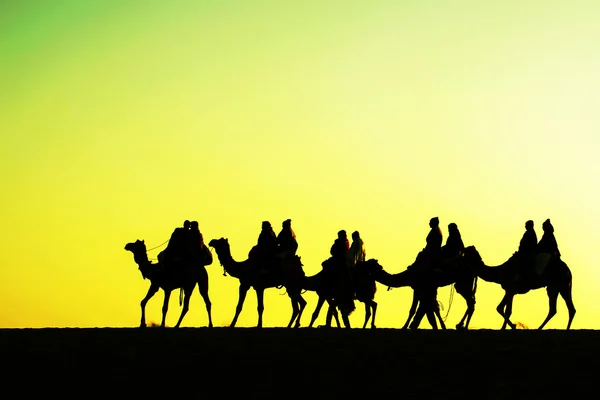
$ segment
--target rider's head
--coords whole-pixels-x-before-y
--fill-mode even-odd
[[[287,220],[283,221],[282,226],[283,228],[287,228],[291,227],[291,219],[285,219]]]
[[[439,221],[438,217],[434,217],[430,220],[429,224],[431,228],[434,228],[439,226]]]
[[[554,232],[554,229],[550,221],[550,219],[548,219],[543,223],[542,227],[544,231],[544,232],[548,232],[550,233]]]
[[[352,234],[352,239],[355,240],[359,239],[360,237],[360,235],[358,231],[354,231]]]
[[[347,234],[345,230],[340,230],[338,233],[338,238],[343,239],[347,238]]]
[[[199,230],[199,225],[197,221],[192,221],[190,227],[193,230]]]
[[[262,224],[262,228],[263,230],[267,230],[272,229],[271,225],[269,221],[263,221]]]
[[[191,224],[189,220],[185,220],[183,224],[183,226],[185,229],[189,229]]]
[[[448,231],[454,233],[456,233],[458,231],[457,224],[455,223],[450,223],[448,226]]]
[[[528,220],[525,224],[525,228],[528,230],[532,230],[534,227],[534,222],[532,220]]]

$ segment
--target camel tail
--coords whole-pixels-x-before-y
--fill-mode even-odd
[[[183,288],[180,288],[179,305],[182,306],[183,301],[183,297],[184,293]]]

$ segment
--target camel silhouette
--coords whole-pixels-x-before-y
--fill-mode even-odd
[[[293,262],[285,262],[280,267],[280,273],[261,273],[258,263],[251,259],[247,259],[243,261],[235,261],[232,257],[228,238],[211,239],[208,245],[215,249],[218,258],[226,273],[238,279],[240,283],[239,290],[239,297],[235,315],[229,327],[235,327],[243,306],[247,292],[250,288],[254,288],[257,296],[258,328],[262,327],[262,317],[264,309],[264,290],[268,288],[276,288],[285,287],[288,295],[292,302],[293,313],[287,328],[295,323],[294,327],[299,327],[302,313],[306,305],[306,301],[301,297],[302,283],[305,277],[300,258],[296,255]]]
[[[566,263],[559,256],[552,256],[541,275],[526,279],[516,280],[514,270],[516,253],[504,263],[498,266],[487,266],[474,246],[468,246],[463,253],[465,261],[475,274],[486,281],[500,284],[506,293],[497,308],[498,313],[503,317],[504,321],[501,329],[506,329],[507,325],[516,330],[516,325],[510,321],[514,296],[518,294],[524,294],[530,291],[546,287],[549,303],[549,313],[538,329],[541,330],[557,312],[557,300],[559,293],[564,300],[568,309],[569,317],[566,330],[569,330],[576,312],[572,298],[572,274]]]
[[[327,301],[329,306],[327,327],[330,327],[330,319],[329,315],[333,315],[337,319],[337,313],[336,308],[340,310],[345,325],[348,329],[350,325],[348,317],[354,309],[354,302],[352,297],[365,304],[365,317],[363,325],[363,330],[371,319],[371,329],[376,328],[375,321],[377,304],[374,300],[375,294],[377,290],[375,280],[365,266],[365,262],[359,262],[354,269],[352,276],[347,284],[350,286],[345,289],[343,281],[340,285],[339,276],[337,278],[338,282],[334,282],[331,296],[333,297],[333,301]],[[310,328],[318,316],[322,305],[325,300],[320,298],[309,326]],[[323,266],[326,267],[327,263],[333,263],[331,258],[323,262]]]
[[[335,283],[328,272],[322,270],[316,274],[305,278],[302,285],[302,289],[315,292],[318,296],[318,300],[316,308],[312,315],[310,323],[308,327],[313,327],[323,305],[326,301],[329,307],[327,328],[330,326],[330,319],[334,317],[338,328],[341,326],[336,308],[336,290]],[[340,302],[343,321],[346,328],[350,328],[349,316],[355,308],[353,299],[349,298]]]
[[[138,264],[139,269],[145,279],[149,279],[151,283],[148,291],[141,303],[141,318],[140,327],[146,327],[145,314],[145,308],[148,301],[157,293],[159,289],[163,289],[164,293],[164,300],[162,310],[162,318],[161,327],[165,327],[168,305],[171,293],[175,289],[180,289],[180,306],[182,302],[181,297],[181,290],[184,295],[182,312],[175,327],[178,328],[189,309],[190,298],[197,283],[199,291],[205,303],[209,322],[209,327],[213,327],[211,312],[211,303],[208,292],[208,274],[204,266],[213,263],[205,260],[201,263],[195,262],[188,262],[171,265],[166,268],[161,262],[154,264],[148,259],[146,247],[144,240],[135,240],[137,241],[125,244],[125,250],[132,252],[134,257],[134,261]]]
[[[435,299],[437,288],[450,285],[454,285],[455,290],[464,298],[467,304],[467,309],[462,319],[456,326],[457,330],[467,329],[475,309],[475,297],[477,277],[470,269],[462,265],[462,258],[454,258],[444,259],[444,266],[431,268],[424,272],[419,267],[409,268],[397,274],[390,274],[380,265],[376,259],[371,259],[366,261],[365,267],[377,282],[392,288],[401,287],[410,287],[414,290],[412,303],[408,318],[402,329],[409,327],[416,329],[426,311],[433,311],[445,330],[445,326]],[[415,309],[420,302],[428,305],[419,312]]]

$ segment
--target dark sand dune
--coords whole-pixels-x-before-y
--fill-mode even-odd
[[[318,329],[245,328],[119,329],[99,328],[95,329],[0,329],[3,393],[16,388],[24,394],[40,391],[47,395],[58,394],[70,397],[109,393],[113,396],[185,395],[197,398],[227,398],[234,396],[281,398],[376,398],[380,396],[393,396],[399,398],[426,398],[437,396],[490,399],[560,397],[594,398],[600,379],[596,374],[600,347],[600,333],[596,331],[497,331],[487,330],[467,331],[404,331],[389,329],[368,330]]]

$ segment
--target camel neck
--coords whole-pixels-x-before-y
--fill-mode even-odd
[[[380,283],[389,287],[400,287],[411,286],[412,282],[410,278],[410,275],[407,270],[393,275],[383,269],[375,274],[375,280]]]
[[[231,252],[229,247],[225,247],[221,252],[217,252],[217,256],[220,263],[223,267],[226,272],[233,277],[239,278],[239,263],[232,258]]]

